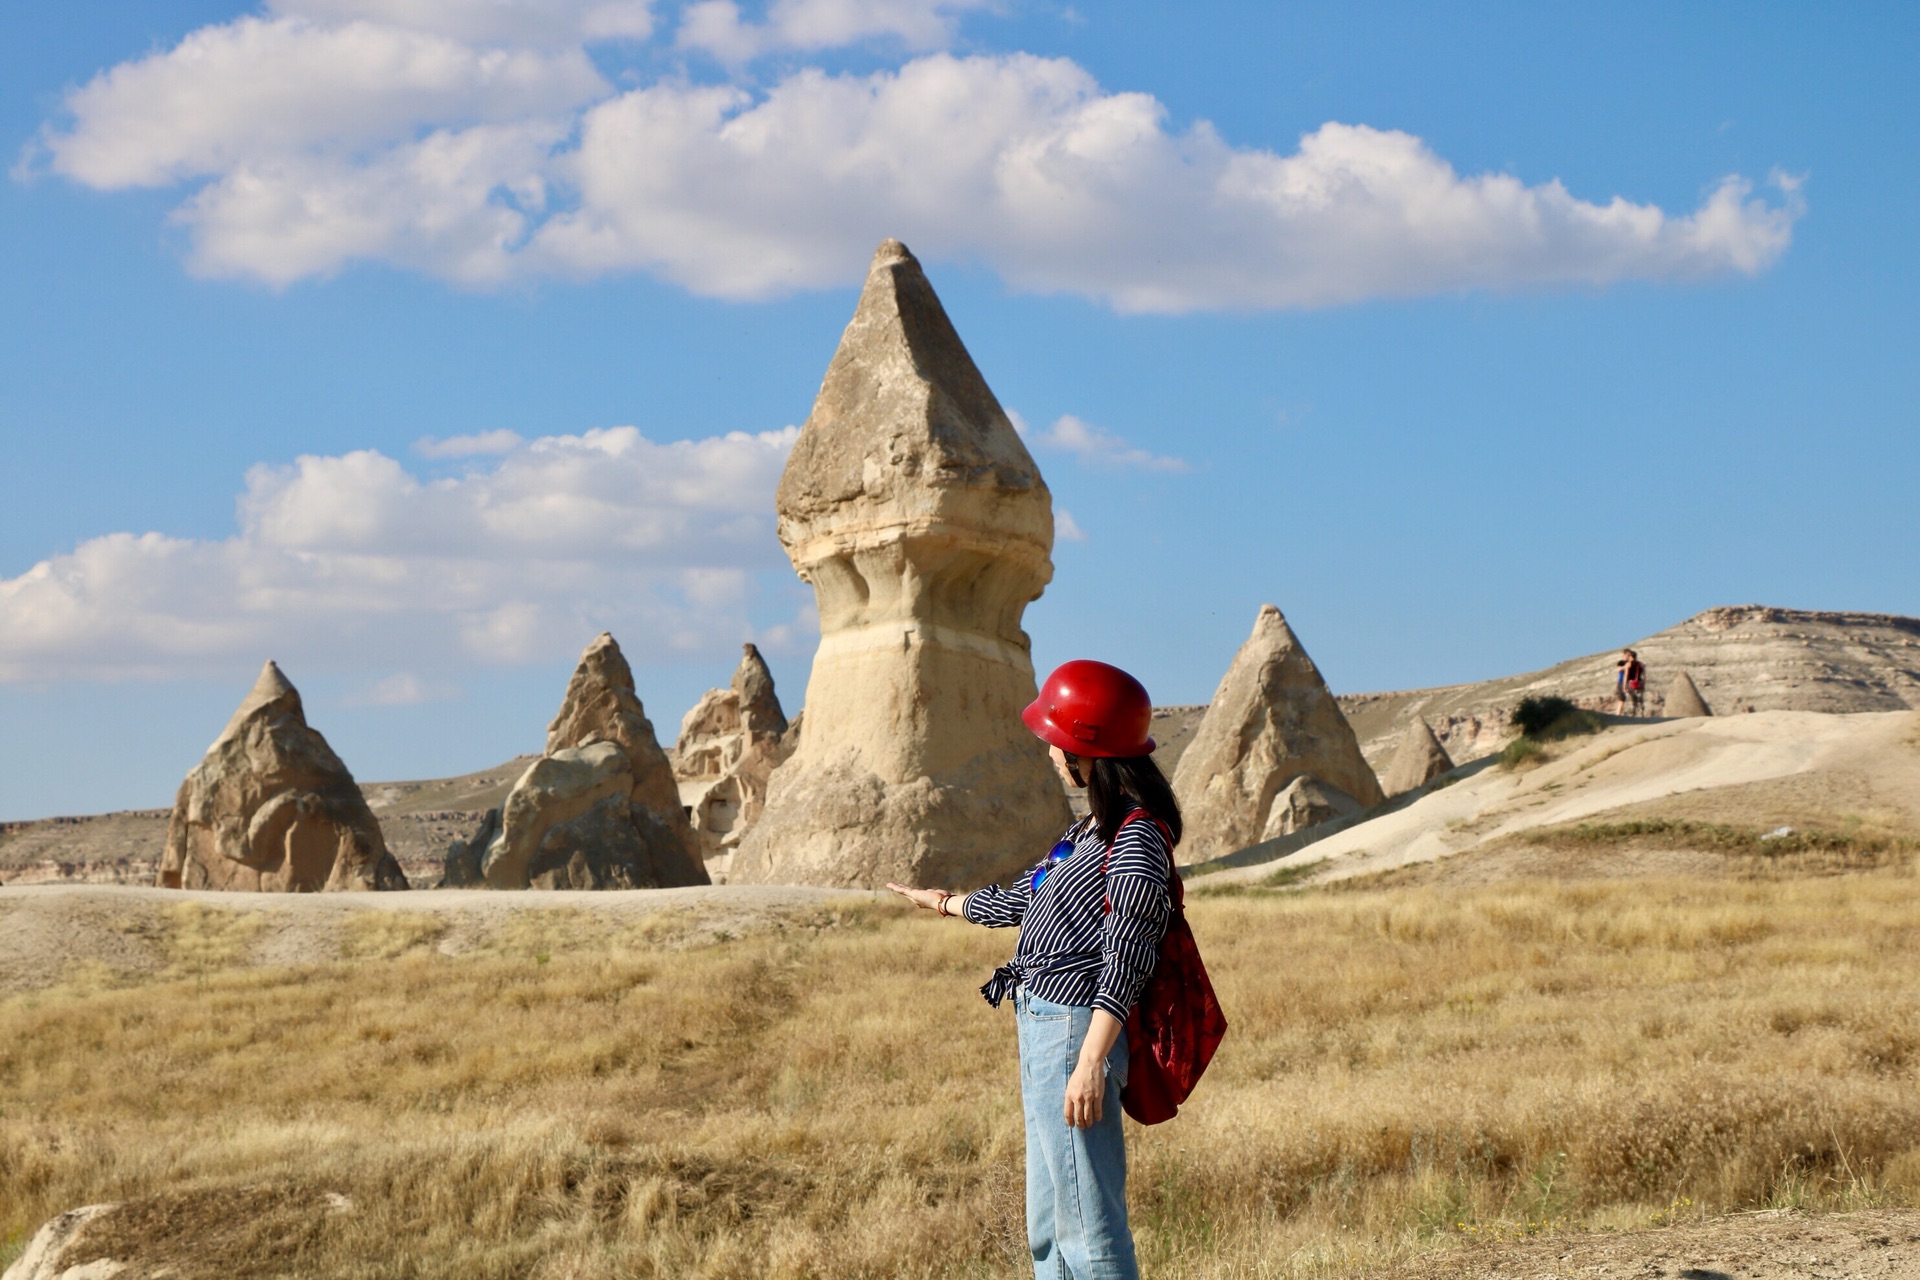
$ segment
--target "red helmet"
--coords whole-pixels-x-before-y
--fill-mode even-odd
[[[1102,662],[1081,659],[1066,662],[1051,672],[1035,699],[1022,713],[1023,723],[1042,740],[1076,757],[1141,757],[1153,752],[1156,744],[1148,733],[1152,711],[1149,695],[1139,681],[1121,669]]]

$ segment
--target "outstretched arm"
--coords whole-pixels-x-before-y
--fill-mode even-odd
[[[991,884],[968,892],[951,894],[939,889],[918,889],[890,882],[887,887],[925,909],[943,912],[950,916],[964,916],[973,923],[992,928],[1014,927],[1023,921],[1030,895],[1026,880],[1022,880],[1012,887]]]
[[[960,917],[969,894],[953,894],[943,890],[914,888],[890,882],[885,886],[922,908],[934,911],[939,914]]]

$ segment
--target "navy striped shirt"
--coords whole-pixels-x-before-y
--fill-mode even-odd
[[[993,885],[968,893],[961,911],[968,920],[991,927],[1021,927],[1014,957],[981,991],[994,1006],[1017,985],[1025,985],[1031,995],[1059,1004],[1104,1009],[1124,1022],[1157,963],[1160,945],[1170,918],[1171,846],[1159,825],[1143,815],[1122,828],[1102,875],[1105,846],[1090,816],[1071,826],[1066,835],[1075,842],[1073,852],[1050,869],[1037,892],[1030,891],[1033,868],[1022,874],[1011,887]]]

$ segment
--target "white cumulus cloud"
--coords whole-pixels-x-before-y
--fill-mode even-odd
[[[364,685],[347,696],[348,705],[391,707],[414,706],[457,698],[460,694],[459,686],[450,682],[426,681],[410,672],[400,672]]]
[[[193,32],[174,49],[111,68],[68,95],[74,128],[48,136],[53,169],[90,186],[112,188],[161,185],[192,177],[221,176],[299,157],[364,161],[364,150],[439,128],[480,123],[515,124],[552,114],[565,119],[573,109],[605,95],[608,87],[580,47],[551,50],[477,47],[434,33],[361,20],[328,26],[298,18],[247,18]]]
[[[654,24],[648,0],[269,0],[268,7],[273,13],[334,21],[367,21],[446,36],[475,43],[531,46],[576,44],[585,41],[610,38],[645,39],[652,33]]]
[[[1067,453],[1091,465],[1108,468],[1127,468],[1168,473],[1182,473],[1191,470],[1190,464],[1180,458],[1152,453],[1133,446],[1116,434],[1089,423],[1073,415],[1061,415],[1047,431],[1034,434],[1022,431],[1041,446]]]
[[[522,438],[512,430],[503,428],[483,432],[440,438],[424,437],[414,443],[414,451],[420,456],[433,459],[459,458],[509,453],[523,443]]]
[[[645,5],[517,0],[277,0],[265,14],[198,29],[176,46],[109,68],[72,91],[23,164],[100,190],[177,185],[196,270],[284,285],[371,260],[481,286],[540,276],[648,272],[705,295],[747,299],[856,282],[874,243],[898,235],[926,258],[985,262],[1017,289],[1085,295],[1130,312],[1307,307],[1465,290],[1551,288],[1761,272],[1787,249],[1804,201],[1797,182],[1779,178],[1766,198],[1739,175],[1711,181],[1697,209],[1679,211],[1503,173],[1462,174],[1417,136],[1387,128],[1329,121],[1286,150],[1229,141],[1204,121],[1179,127],[1150,93],[1109,91],[1071,59],[930,52],[866,75],[799,67],[758,88],[672,76],[619,89],[596,69],[590,46],[612,36],[662,40]],[[922,50],[943,46],[972,0],[774,0],[755,21],[724,0],[687,8],[671,39],[737,63],[769,50],[811,50],[864,41]]]
[[[763,23],[743,22],[739,6],[731,0],[700,0],[684,9],[676,39],[680,47],[703,50],[728,63],[740,63],[774,51],[836,48],[878,38],[892,38],[911,50],[942,48],[952,39],[957,15],[962,11],[987,7],[990,0],[774,0]]]
[[[614,626],[638,660],[650,653],[699,653],[736,643],[750,632],[745,616],[760,572],[790,573],[773,531],[773,491],[798,429],[661,443],[622,427],[533,440],[462,476],[425,480],[377,451],[300,458],[289,466],[258,466],[248,474],[234,535],[214,541],[120,532],[91,539],[0,583],[0,680],[171,676],[218,670],[270,656],[403,672],[367,695],[390,702],[437,695],[437,674],[463,665],[565,658],[586,630]]]

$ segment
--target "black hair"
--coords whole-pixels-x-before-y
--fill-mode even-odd
[[[1141,808],[1168,827],[1173,844],[1177,845],[1182,835],[1183,825],[1177,801],[1169,783],[1150,755],[1126,758],[1097,757],[1079,762],[1087,768],[1087,788],[1091,815],[1102,840],[1110,845],[1116,837],[1121,825],[1134,808]]]

